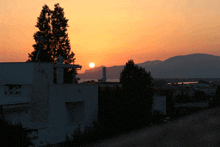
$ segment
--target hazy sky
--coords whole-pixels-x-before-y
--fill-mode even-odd
[[[43,5],[47,4],[50,9],[54,10],[54,4],[59,3],[62,8],[64,8],[65,16],[68,20],[68,33],[71,45],[71,50],[75,53],[76,63],[82,65],[82,70],[78,72],[83,73],[85,69],[89,69],[89,63],[93,62],[98,66],[105,65],[103,66],[124,65],[129,59],[133,59],[136,64],[150,60],[164,60],[173,56],[190,54],[195,53],[205,53],[220,56],[220,0],[127,0],[72,0],[58,1],[50,0],[46,1],[40,0],[36,1],[24,0],[1,0],[0,11],[0,62],[25,62],[28,58],[28,53],[32,52],[34,43],[33,34],[38,30],[35,26]]]

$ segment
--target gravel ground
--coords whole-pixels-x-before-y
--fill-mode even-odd
[[[159,146],[166,147],[189,147],[187,146],[196,147],[220,147],[220,108],[214,108],[216,109],[211,109],[200,112],[178,119],[174,121],[171,121],[165,124],[158,125],[147,128],[127,134],[122,135],[116,138],[109,139],[99,143],[86,146],[87,147],[128,147],[126,146],[133,147],[161,147]]]

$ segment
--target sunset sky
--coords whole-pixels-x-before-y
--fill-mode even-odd
[[[22,0],[5,0],[1,2],[0,9],[0,62],[25,62],[28,58],[28,54],[34,50],[32,46],[35,43],[33,35],[39,29],[35,27],[43,5],[47,4],[50,9],[54,10],[54,4],[59,3],[62,8],[64,8],[65,16],[68,20],[68,33],[71,45],[71,49],[75,54],[76,64],[82,65],[82,70],[77,73],[81,73],[90,68],[88,63],[94,62],[96,66],[103,66],[124,65],[129,59],[133,59],[135,63],[141,63],[146,61],[161,60],[163,61],[173,56],[190,54],[195,53],[205,53],[220,56],[220,0],[127,0],[68,0],[58,1],[50,0],[46,1],[40,0],[36,1]]]

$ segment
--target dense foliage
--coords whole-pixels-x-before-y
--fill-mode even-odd
[[[199,82],[197,83],[202,84],[209,84],[209,81],[203,80],[199,80]]]
[[[214,97],[212,102],[212,106],[220,106],[220,86],[217,86],[216,93],[215,97]]]
[[[70,52],[71,48],[70,46],[70,42],[67,31],[68,24],[68,20],[64,16],[64,12],[63,8],[60,7],[59,4],[54,4],[55,7],[53,11],[49,9],[48,5],[44,5],[40,15],[38,18],[38,21],[36,27],[40,30],[35,33],[33,37],[34,37],[36,43],[33,45],[34,49],[30,55],[29,53],[29,58],[26,62],[47,62],[56,63],[56,60],[58,56],[62,56],[65,64],[72,64],[75,62],[75,58],[73,58],[75,54],[72,52]],[[73,76],[77,74],[76,69],[72,68],[68,69],[69,68],[65,68],[64,71],[64,83],[72,83]],[[55,79],[56,74],[54,74],[54,82],[56,82],[56,77]],[[77,80],[74,82],[78,82]]]
[[[3,147],[27,147],[33,144],[29,138],[28,137],[28,130],[24,128],[23,129],[21,124],[18,124],[14,125],[8,122],[3,119],[0,119],[0,146]]]
[[[151,120],[152,114],[153,94],[154,94],[152,81],[153,79],[150,72],[146,72],[145,69],[134,64],[133,60],[129,60],[120,75],[120,83],[122,83],[123,90],[123,94],[121,102],[122,106],[120,108],[121,115],[124,120],[124,124],[125,122],[129,127],[129,123],[131,125],[136,125],[144,123],[149,123]]]
[[[202,91],[196,90],[194,95],[193,97],[189,97],[189,95],[187,94],[183,94],[183,92],[180,94],[174,97],[175,104],[176,103],[185,103],[196,102],[209,100],[209,96],[206,95],[204,91]]]
[[[158,87],[161,87],[167,84],[168,82],[164,80],[166,79],[154,79],[153,82],[154,85]]]
[[[84,133],[75,132],[73,135],[74,140],[73,138],[72,142],[67,136],[67,142],[60,144],[63,146],[81,146],[87,144],[92,143],[113,137],[120,134],[130,132],[134,130],[140,129],[150,125],[152,120],[152,115],[153,91],[152,77],[151,77],[150,73],[146,72],[143,68],[134,66],[132,59],[126,65],[124,70],[122,71],[120,79],[122,83],[122,89],[118,86],[114,88],[107,87],[103,88],[99,87],[98,121],[98,123],[93,130],[90,129]]]

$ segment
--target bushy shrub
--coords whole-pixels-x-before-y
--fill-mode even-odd
[[[0,119],[0,146],[3,147],[27,147],[33,144],[28,136],[28,130],[24,128],[22,128],[22,124],[16,124],[14,125],[9,122],[8,122],[4,119]]]
[[[217,107],[215,106],[220,106],[220,86],[218,86],[216,90],[216,94],[214,98],[213,97],[212,106]]]
[[[175,103],[188,103],[192,102],[192,98],[191,100],[190,97],[186,95],[182,94],[180,95],[175,96]]]
[[[159,110],[154,110],[153,113],[154,114],[152,118],[152,122],[155,124],[159,123],[164,121],[165,117],[162,113],[163,112],[157,111]]]

